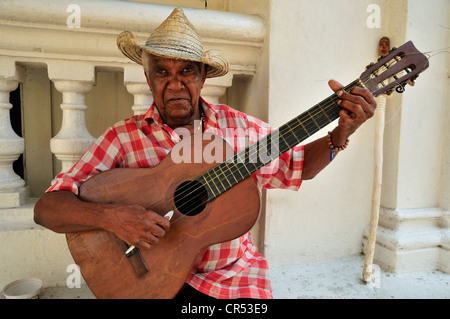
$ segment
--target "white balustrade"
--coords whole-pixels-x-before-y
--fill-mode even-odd
[[[125,84],[128,92],[134,96],[134,104],[132,108],[134,115],[142,114],[146,112],[153,101],[153,97],[151,92],[147,83],[131,82]]]
[[[150,31],[162,22],[174,7],[143,3],[115,1],[113,6],[105,6],[103,1],[81,0],[77,2],[81,10],[81,28],[70,28],[67,24],[67,5],[61,5],[59,0],[47,0],[44,5],[31,0],[12,0],[0,10],[0,30],[5,36],[0,39],[0,76],[1,81],[0,132],[0,194],[15,192],[20,196],[6,196],[15,200],[0,198],[0,208],[6,205],[12,207],[21,205],[19,197],[27,191],[24,180],[15,174],[11,165],[24,151],[24,140],[13,132],[9,117],[9,92],[15,89],[20,81],[15,75],[20,67],[41,68],[47,66],[48,77],[58,91],[62,93],[62,118],[60,131],[50,140],[50,150],[62,164],[62,172],[68,170],[85,151],[94,139],[86,128],[85,112],[86,108],[85,95],[95,86],[95,69],[108,70],[124,70],[124,84],[128,92],[133,95],[134,101],[132,108],[133,114],[143,114],[154,100],[141,67],[120,54],[115,43],[115,37],[122,30],[130,30],[134,32],[138,43],[144,43]],[[186,13],[196,27],[204,41],[204,49],[217,49],[223,52],[230,62],[230,73],[223,78],[207,79],[201,94],[208,102],[216,103],[232,83],[233,74],[254,76],[256,72],[256,62],[263,44],[265,33],[264,19],[255,15],[186,8]],[[48,101],[40,101],[41,105],[55,101],[54,96],[50,91]],[[21,36],[18,42],[16,33],[19,29]],[[26,108],[37,106],[26,104]],[[122,18],[116,19],[119,12]],[[95,108],[95,104],[88,107]]]
[[[50,142],[50,147],[52,152],[62,163],[62,168],[61,172],[65,172],[72,167],[95,139],[89,133],[86,127],[85,116],[85,110],[87,107],[85,104],[85,94],[91,90],[93,86],[92,82],[68,80],[56,80],[54,83],[57,90],[63,93],[63,101],[60,106],[63,111],[63,115],[61,128],[59,132]]]
[[[15,133],[11,125],[10,116],[10,110],[13,106],[9,101],[10,93],[18,87],[19,82],[23,81],[23,70],[17,69],[14,63],[9,63],[8,71],[9,75],[13,74],[13,76],[0,78],[0,208],[17,207],[24,203],[28,198],[28,189],[24,187],[25,183],[23,179],[16,174],[13,169],[13,164],[24,151],[24,140]]]
[[[219,98],[225,94],[227,88],[231,87],[232,83],[233,75],[231,72],[224,76],[216,78],[207,79],[201,92],[202,97],[204,97],[207,102],[214,104],[219,104]]]

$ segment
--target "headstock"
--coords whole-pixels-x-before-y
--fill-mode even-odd
[[[366,67],[366,71],[360,75],[360,80],[369,91],[375,96],[385,93],[389,95],[395,90],[400,93],[404,91],[406,84],[414,85],[414,81],[422,71],[423,72],[429,65],[428,58],[414,47],[412,41],[409,41],[398,48],[393,48],[387,56],[381,56],[376,63],[372,63]]]

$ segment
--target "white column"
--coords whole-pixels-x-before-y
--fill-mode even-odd
[[[446,161],[445,154],[448,143],[447,127],[448,119],[448,56],[436,55],[430,62],[430,67],[417,79],[414,87],[407,86],[404,95],[395,95],[387,101],[386,116],[383,179],[379,224],[375,254],[375,262],[384,268],[396,272],[405,272],[431,270],[450,271],[450,246],[448,241],[450,230],[448,201],[440,195],[446,190],[450,163]],[[401,45],[405,40],[412,39],[419,50],[424,50],[423,47],[448,47],[448,30],[441,28],[435,21],[447,21],[448,1],[438,1],[424,13],[427,6],[427,1],[406,1],[405,5],[395,4],[391,7],[390,20],[395,19],[396,23],[395,28],[387,30],[386,34],[391,34],[392,45]]]
[[[201,92],[202,97],[208,102],[214,104],[219,104],[219,98],[225,94],[227,88],[232,86],[233,73],[229,73],[224,76],[216,78],[207,79]]]
[[[149,108],[153,101],[153,97],[151,92],[147,83],[137,82],[125,82],[126,87],[129,93],[134,96],[134,104],[132,108],[134,115],[142,114],[146,112]]]
[[[134,96],[134,104],[132,108],[134,115],[145,113],[153,102],[153,97],[150,89],[147,83],[143,68],[142,66],[133,63],[125,66],[124,69],[124,83],[129,93]]]
[[[69,80],[54,80],[55,88],[63,94],[63,101],[60,106],[63,111],[63,115],[61,128],[59,132],[50,142],[50,149],[62,163],[62,168],[61,172],[66,172],[75,164],[95,139],[89,133],[86,127],[85,116],[85,110],[87,107],[85,104],[85,94],[91,90],[93,86],[92,82],[77,81]]]
[[[23,69],[16,67],[14,60],[4,59],[0,64],[1,75],[0,78],[0,208],[6,208],[17,207],[25,203],[29,196],[28,190],[25,186],[25,181],[14,172],[12,165],[24,151],[24,140],[16,134],[12,128],[10,120],[10,110],[13,105],[9,102],[10,92],[16,89],[19,83],[23,82],[24,74]]]
[[[62,93],[63,97],[62,102],[60,106],[63,112],[62,123],[61,128],[57,135],[50,140],[50,147],[51,151],[62,163],[62,168],[61,172],[66,172],[75,164],[95,139],[88,131],[86,127],[85,114],[86,107],[85,102],[85,94],[89,92],[93,87],[95,80],[95,67],[87,63],[72,63],[64,61],[49,61],[48,66],[49,79],[54,83],[56,89]]]
[[[10,92],[17,88],[19,81],[1,78],[0,81],[0,208],[13,207],[18,207],[26,200],[27,194],[24,180],[17,175],[13,170],[12,165],[24,151],[24,140],[13,131],[10,120],[10,111],[12,105],[9,101]]]

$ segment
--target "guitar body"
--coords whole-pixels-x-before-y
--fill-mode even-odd
[[[80,198],[88,202],[139,205],[163,215],[172,210],[174,214],[171,220],[171,228],[157,244],[146,250],[141,249],[129,257],[124,255],[128,246],[113,234],[103,230],[99,230],[71,233],[66,235],[70,251],[92,293],[98,298],[174,298],[182,288],[191,272],[195,271],[204,251],[211,245],[231,240],[248,232],[258,219],[260,208],[260,194],[252,178],[248,178],[212,201],[203,204],[201,211],[193,215],[187,215],[180,212],[174,199],[175,192],[182,183],[193,180],[218,164],[204,162],[194,163],[194,154],[199,145],[194,145],[194,138],[185,138],[177,146],[192,151],[191,163],[174,163],[170,152],[160,164],[151,168],[118,168],[103,172],[87,180],[80,188]],[[212,140],[203,138],[201,144],[202,152],[208,144],[213,143],[230,151],[231,147],[223,140],[215,136]]]

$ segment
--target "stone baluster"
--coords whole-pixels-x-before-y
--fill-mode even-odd
[[[10,61],[9,65],[4,69],[2,65],[2,77],[0,77],[0,208],[6,208],[17,207],[25,203],[29,196],[28,190],[25,186],[25,181],[14,172],[12,165],[24,151],[24,139],[18,136],[14,131],[11,125],[10,116],[10,110],[13,105],[9,102],[10,92],[16,89],[19,83],[23,82],[24,74],[23,70],[16,67],[14,61]]]
[[[125,84],[128,91],[130,93],[134,96],[134,104],[132,108],[134,115],[142,114],[146,112],[152,103],[153,101],[153,97],[151,92],[147,83],[137,82],[126,82]]]
[[[56,89],[62,93],[63,98],[60,106],[63,112],[61,128],[57,135],[50,140],[50,147],[51,151],[62,163],[62,167],[61,172],[66,172],[74,165],[96,138],[90,135],[86,127],[85,114],[86,107],[85,102],[85,94],[93,88],[95,75],[94,68],[88,65],[66,65],[57,63],[49,65],[49,77],[53,82]]]
[[[153,97],[146,80],[142,65],[131,64],[124,67],[124,83],[129,93],[134,96],[134,104],[132,108],[134,115],[142,114],[146,112],[152,103],[153,101]]]
[[[232,86],[232,82],[233,76],[230,72],[224,76],[216,78],[207,79],[201,92],[202,97],[208,102],[214,104],[219,104],[219,98],[225,94],[227,88]]]

